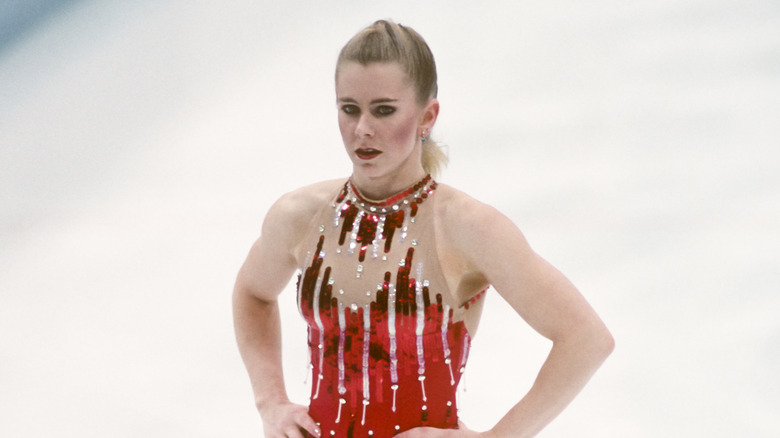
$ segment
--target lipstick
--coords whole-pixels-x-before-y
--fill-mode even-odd
[[[370,160],[380,155],[382,152],[378,150],[370,148],[360,148],[355,151],[355,154],[362,160]]]

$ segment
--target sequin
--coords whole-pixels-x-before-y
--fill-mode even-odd
[[[425,325],[425,312],[422,310],[425,309],[423,294],[423,287],[422,283],[423,273],[423,264],[418,262],[416,275],[417,275],[415,295],[416,308],[418,309],[416,323],[416,342],[417,350],[418,372],[421,382],[424,382],[425,364],[425,360],[423,340],[423,336]],[[423,384],[423,399],[426,400],[425,393]]]
[[[371,323],[370,304],[365,304],[363,312],[363,353],[362,357],[363,389],[364,408],[363,415],[363,424],[365,421],[365,408],[368,404],[370,399],[370,384],[369,361],[370,342],[371,334]]]
[[[466,341],[463,345],[463,353],[460,359],[460,369],[461,375],[466,369],[466,362],[469,358],[469,345],[471,345],[471,340],[468,333],[466,333]]]
[[[366,417],[366,411],[368,406],[370,402],[368,400],[364,399],[363,402],[363,408],[361,421],[361,425],[365,425]]]
[[[399,243],[402,244],[404,243],[406,238],[408,234],[409,220],[410,216],[406,216],[406,217],[403,224],[401,228],[401,234],[399,239]]]
[[[351,235],[349,244],[349,248],[347,252],[350,256],[354,254],[354,251],[357,246],[358,234],[360,227],[361,222],[365,213],[362,211],[358,211],[355,217],[351,231]]]
[[[423,401],[427,401],[427,395],[425,389],[425,377],[424,375],[420,375],[418,378],[419,382],[420,381],[422,396]]]
[[[314,316],[315,322],[318,329],[319,335],[318,353],[319,353],[318,369],[317,388],[313,398],[317,399],[319,395],[320,385],[324,377],[322,373],[322,369],[324,362],[324,328],[319,311],[315,311]],[[320,286],[320,282],[317,282],[314,293],[314,308],[317,309],[321,306],[319,302],[321,289]]]
[[[431,224],[431,210],[426,208],[436,183],[427,179],[380,204],[364,200],[348,182],[333,203],[326,204],[309,233],[318,232],[317,248],[306,255],[307,264],[298,271],[298,308],[308,325],[312,384],[310,412],[323,428],[339,436],[390,436],[414,416],[419,424],[457,425],[455,388],[465,366],[469,338],[462,319],[463,303],[451,302],[449,291],[433,295],[431,291],[447,291],[437,264],[432,270],[426,263],[432,259],[429,235],[420,232]],[[461,367],[456,371],[453,356],[461,359]],[[332,221],[333,227],[321,226]],[[445,388],[441,382],[451,382]]]
[[[450,308],[448,305],[444,305],[443,320],[441,326],[441,334],[442,346],[443,354],[445,359],[444,362],[448,366],[450,375],[450,381],[451,385],[455,384],[454,374],[452,369],[451,360],[450,356],[451,352],[449,348],[448,336],[449,316],[450,312]]]
[[[302,300],[301,302],[303,296],[302,289],[304,287],[303,276],[303,270],[298,268],[296,277],[298,278],[297,283],[297,298],[296,296],[298,310],[301,311],[302,307]],[[308,251],[307,253],[306,260],[311,259],[311,251]],[[309,332],[309,337],[311,334]]]
[[[381,216],[378,221],[372,244],[372,258],[377,258],[379,254],[379,250],[381,243],[381,238],[383,234],[386,220],[386,216]]]
[[[388,312],[387,323],[389,338],[390,345],[389,345],[390,365],[391,381],[395,387],[394,392],[397,388],[398,376],[397,365],[398,367],[398,359],[396,354],[397,350],[396,329],[396,297],[395,286],[391,284],[389,287],[388,303],[387,314]],[[395,402],[393,406],[395,412]]]
[[[467,364],[470,342],[470,338],[468,334],[467,332],[465,335],[464,349],[463,347],[460,366],[460,371],[462,374],[465,370],[466,362]]]
[[[343,405],[346,404],[346,400],[342,398],[339,399],[338,413],[335,422],[337,424],[340,422],[341,418],[341,414]]]
[[[344,304],[339,301],[338,306],[339,339],[338,352],[338,388],[339,394],[346,394],[345,379],[344,349],[345,347],[346,321],[344,311]]]

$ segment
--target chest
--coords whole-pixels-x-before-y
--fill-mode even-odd
[[[384,203],[365,202],[346,185],[329,204],[323,207],[313,221],[299,258],[301,262],[298,290],[299,301],[313,300],[315,295],[324,296],[345,308],[361,308],[381,301],[381,297],[394,293],[397,301],[416,303],[422,292],[432,301],[441,300],[447,305],[457,308],[443,275],[437,249],[433,206],[436,184],[432,182],[418,187],[411,193],[393,198]]]

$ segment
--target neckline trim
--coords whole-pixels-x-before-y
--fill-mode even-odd
[[[384,200],[372,200],[363,196],[353,182],[351,177],[347,180],[336,203],[340,203],[346,199],[350,203],[372,214],[382,214],[395,212],[400,210],[405,206],[412,205],[414,209],[432,194],[438,185],[429,173],[421,180],[412,186]]]

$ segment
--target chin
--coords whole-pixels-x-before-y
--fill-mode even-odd
[[[387,174],[387,170],[377,166],[370,164],[360,163],[353,166],[353,173],[359,174],[364,177],[373,178],[381,177]]]

